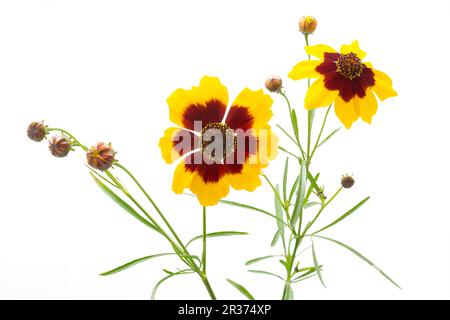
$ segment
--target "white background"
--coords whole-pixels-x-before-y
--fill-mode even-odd
[[[318,153],[312,167],[320,172],[329,192],[338,188],[341,173],[353,173],[357,182],[354,188],[345,192],[319,223],[323,225],[340,215],[368,194],[372,199],[353,216],[325,234],[350,244],[370,258],[396,280],[404,289],[398,290],[362,261],[331,243],[317,241],[316,248],[328,289],[324,289],[316,278],[295,286],[296,299],[385,299],[450,298],[450,212],[448,204],[449,159],[448,152],[448,122],[450,111],[448,100],[449,50],[448,38],[450,2],[445,1],[215,1],[0,1],[0,169],[0,299],[149,299],[154,283],[164,275],[161,269],[181,266],[173,257],[149,261],[117,275],[100,278],[99,273],[135,258],[168,250],[166,243],[119,208],[94,185],[84,165],[84,157],[80,151],[64,159],[51,158],[45,143],[37,144],[27,139],[25,132],[29,121],[45,119],[49,125],[66,128],[88,145],[100,140],[111,141],[118,152],[118,158],[136,173],[185,239],[201,233],[201,209],[193,198],[172,194],[171,183],[174,167],[165,164],[160,155],[158,140],[169,123],[166,99],[176,87],[190,88],[205,74],[217,76],[228,86],[231,100],[245,87],[260,89],[267,75],[277,73],[285,79],[285,88],[301,114],[306,83],[286,80],[292,66],[304,58],[303,40],[296,27],[300,16],[310,14],[318,17],[319,27],[310,42],[339,46],[357,39],[375,67],[385,71],[392,77],[399,96],[382,103],[372,125],[359,122],[350,130],[343,130]],[[273,220],[252,212],[224,206],[208,209],[209,231],[238,230],[250,232],[250,236],[210,239],[208,247],[208,265],[211,281],[219,298],[241,298],[240,294],[223,280],[228,277],[242,283],[258,298],[276,299],[281,297],[282,283],[276,279],[247,272],[243,262],[253,257],[280,252],[280,248],[270,249],[270,243],[276,225]],[[183,276],[164,283],[157,298],[208,298],[197,276]],[[273,202],[269,188],[265,185],[253,193],[231,192],[228,198],[272,210]],[[280,97],[274,96],[274,122],[287,124],[286,107]],[[285,157],[281,155],[265,172],[274,180],[280,177]],[[259,266],[271,271],[282,270],[275,260]],[[340,124],[333,114],[328,131]],[[282,136],[282,145],[289,145]]]

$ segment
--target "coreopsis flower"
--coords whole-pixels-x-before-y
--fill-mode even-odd
[[[318,78],[308,90],[305,100],[305,109],[312,109],[327,106],[333,103],[336,114],[347,129],[360,117],[364,121],[370,124],[373,116],[377,112],[378,103],[375,95],[382,101],[397,94],[392,85],[392,80],[384,73],[373,68],[371,63],[362,61],[367,54],[359,48],[359,42],[355,41],[349,45],[342,45],[340,54],[332,48],[325,45],[306,46],[306,52],[321,60],[309,60],[298,63],[289,74],[290,78],[296,80],[307,78]]]
[[[311,34],[316,30],[317,26],[317,21],[314,17],[310,16],[305,16],[301,18],[300,17],[299,26],[299,31],[303,33],[304,34]]]
[[[110,168],[113,164],[115,160],[115,152],[110,144],[105,144],[104,142],[100,142],[88,149],[86,153],[87,162],[91,167],[99,170],[104,171]]]
[[[67,156],[67,155],[72,149],[72,143],[70,139],[66,136],[62,134],[60,135],[55,135],[49,138],[49,149],[51,153],[53,156],[61,158]]]
[[[43,121],[41,122],[33,122],[28,126],[27,130],[27,134],[28,138],[36,142],[39,142],[43,140],[47,134],[48,133],[47,129],[47,125],[45,125]]]
[[[228,109],[228,92],[226,87],[222,85],[218,78],[205,76],[200,80],[200,85],[189,90],[177,89],[167,100],[170,111],[170,120],[178,126],[166,130],[159,144],[164,160],[169,164],[182,157],[174,172],[172,188],[175,193],[180,194],[187,188],[196,195],[201,205],[208,206],[217,204],[219,200],[228,194],[230,186],[234,189],[252,191],[261,185],[260,174],[261,170],[268,165],[268,161],[276,157],[278,139],[272,132],[268,122],[272,116],[271,106],[273,100],[261,90],[253,91],[247,88],[243,90]]]

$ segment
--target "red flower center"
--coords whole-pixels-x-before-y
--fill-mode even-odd
[[[339,57],[336,63],[337,65],[337,71],[345,78],[352,80],[358,77],[360,77],[364,67],[362,62],[355,53],[347,53],[349,54],[344,54]]]

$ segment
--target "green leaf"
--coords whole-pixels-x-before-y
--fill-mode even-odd
[[[320,205],[322,203],[316,202],[307,202],[309,203],[305,204],[304,209],[306,209],[312,207],[316,205]]]
[[[276,274],[266,271],[262,270],[248,270],[248,272],[261,274],[270,275],[276,277],[281,280],[284,281],[286,280],[284,279],[280,276]]]
[[[312,237],[315,237],[327,240],[337,244],[348,250],[364,261],[371,266],[376,270],[383,276],[393,284],[400,289],[402,288],[383,271],[378,267],[371,261],[356,250],[349,246],[339,241],[334,239],[328,238],[321,236],[315,235]]]
[[[289,282],[286,282],[285,284],[283,296],[284,300],[294,300],[294,293],[291,286]]]
[[[243,204],[237,202],[226,200],[221,200],[218,202],[226,204],[243,208],[258,212],[264,214],[273,218],[281,222],[285,225],[288,226],[284,221],[280,220],[277,216],[262,209],[257,208],[249,205]]]
[[[283,229],[278,229],[275,233],[273,238],[271,242],[271,247],[274,247],[278,241],[283,231]]]
[[[312,277],[313,276],[317,275],[315,267],[311,267],[309,268],[304,268],[299,270],[299,272],[303,272],[303,273],[292,280],[293,283],[303,281]],[[322,268],[322,264],[318,267]],[[320,270],[322,270],[321,268]]]
[[[98,186],[114,201],[122,208],[138,220],[147,226],[156,231],[160,234],[160,230],[154,225],[150,222],[144,218],[138,213],[127,203],[123,200],[113,191],[91,173],[91,175]]]
[[[254,258],[246,262],[245,265],[251,265],[261,261],[275,257],[280,257],[280,255],[270,255],[266,256]]]
[[[283,183],[283,198],[285,204],[287,200],[287,183],[288,173],[289,161],[289,157],[286,157],[285,168],[284,166]]]
[[[275,205],[276,215],[278,219],[276,220],[277,224],[277,230],[272,241],[271,246],[275,246],[277,242],[280,237],[284,237],[284,224],[280,221],[284,221],[283,218],[283,208],[278,197],[277,197],[275,193],[274,202],[275,200]],[[280,186],[276,185],[275,191],[279,194],[279,187]]]
[[[249,234],[247,232],[233,231],[219,231],[221,232],[217,232],[207,233],[206,236],[208,238],[219,237],[228,236],[247,235]],[[197,240],[199,240],[203,238],[203,235],[199,235],[191,239],[186,245],[186,247],[193,242]]]
[[[308,170],[307,175],[307,177],[310,182],[313,186],[313,187],[316,192],[317,193],[321,192],[321,190],[316,181],[316,180]]]
[[[315,250],[314,243],[311,237],[312,247],[312,252],[313,260],[315,268],[315,272],[316,272],[323,286],[326,288],[326,286],[323,280],[321,273],[321,267],[318,262]]]
[[[230,279],[226,279],[227,281],[239,291],[250,300],[255,300],[255,299],[245,287],[238,283],[237,283]]]
[[[306,164],[304,160],[301,164],[299,180],[298,187],[296,202],[295,201],[294,209],[291,220],[291,226],[294,227],[298,219],[302,217],[303,210],[306,191],[306,179],[307,175]]]
[[[294,193],[295,195],[295,190],[297,190],[298,185],[300,178],[300,176],[298,175],[291,189],[289,197],[288,202],[291,203]]]
[[[120,266],[108,271],[102,273],[99,275],[104,276],[111,275],[125,270],[131,267],[140,263],[157,257],[169,255],[173,255],[175,253],[163,253],[159,254],[151,255],[136,259]]]
[[[338,132],[341,128],[338,128],[336,129],[324,139],[318,144],[318,147],[322,146],[325,143]]]
[[[295,109],[292,109],[291,114],[292,125],[293,127],[295,137],[297,142],[299,141],[299,137],[298,124],[297,117]]]
[[[155,300],[155,298],[157,290],[162,283],[172,277],[179,275],[194,273],[189,269],[185,269],[171,274],[159,280],[153,289],[151,297],[152,300]]]
[[[315,114],[315,109],[310,109],[312,110],[308,110],[308,132],[311,132]]]
[[[290,140],[296,145],[298,145],[298,143],[284,128],[277,124],[276,125]]]
[[[366,202],[370,199],[370,197],[366,197],[365,199],[360,202],[355,206],[340,217],[328,225],[313,233],[313,235],[314,235],[323,231],[335,225],[349,216],[357,210]]]

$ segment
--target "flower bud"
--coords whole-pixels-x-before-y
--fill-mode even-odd
[[[266,81],[265,82],[265,87],[271,92],[278,92],[281,90],[282,86],[282,80],[279,76],[275,75],[268,77]]]
[[[354,185],[355,181],[352,176],[346,175],[341,178],[341,183],[342,187],[343,187],[347,189],[351,188]]]
[[[27,134],[28,138],[36,142],[40,142],[44,139],[48,132],[47,130],[47,126],[43,122],[33,122],[28,126],[27,130]]]
[[[311,34],[316,30],[317,24],[317,20],[313,17],[309,16],[305,16],[301,18],[299,22],[299,31],[306,35]]]
[[[99,170],[104,171],[110,168],[114,162],[116,153],[113,149],[110,144],[106,144],[102,142],[100,142],[93,146],[87,151],[86,156],[88,164],[92,167]]]
[[[56,157],[63,157],[67,156],[67,155],[72,148],[72,144],[70,140],[67,136],[63,135],[55,136],[57,135],[53,136],[49,139],[49,149],[52,155]]]

